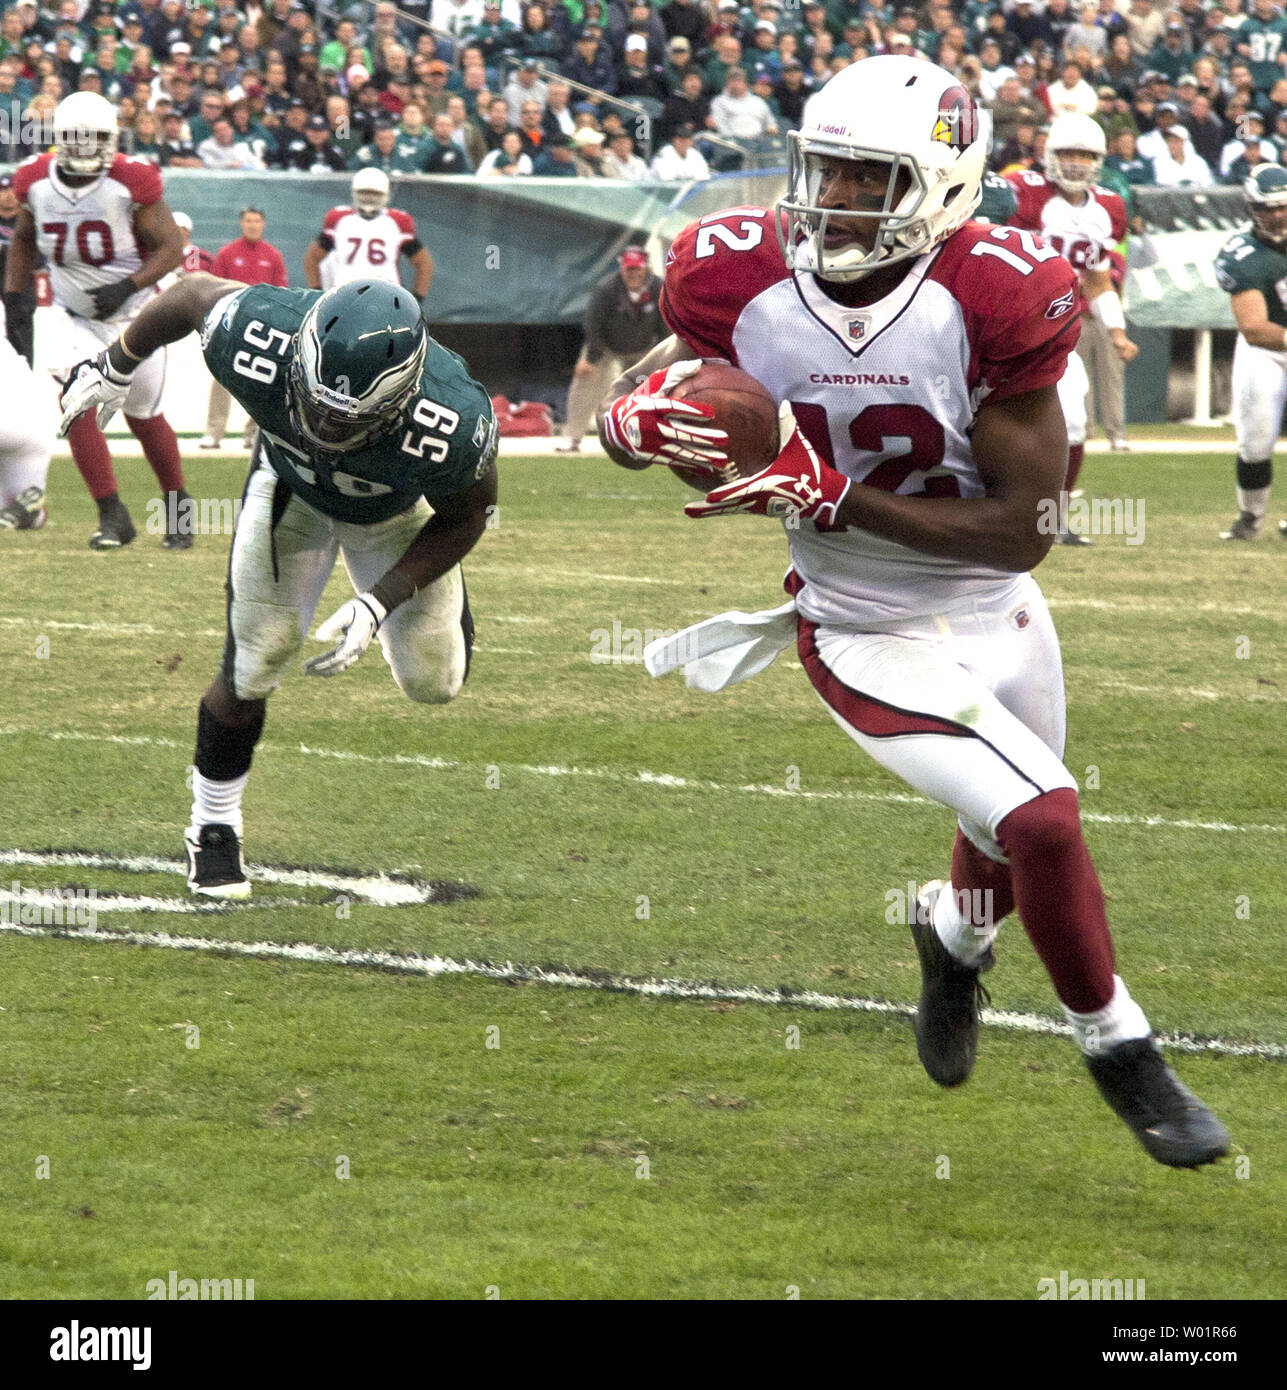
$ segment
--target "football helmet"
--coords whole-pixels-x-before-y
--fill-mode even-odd
[[[1255,167],[1242,186],[1255,232],[1259,239],[1278,248],[1287,242],[1287,168],[1272,163],[1264,163]]]
[[[58,171],[78,177],[92,177],[102,174],[111,164],[117,151],[117,113],[111,103],[99,94],[84,91],[74,93],[61,101],[54,111],[53,131]]]
[[[1064,194],[1076,196],[1098,183],[1106,151],[1106,140],[1103,128],[1091,117],[1078,113],[1065,113],[1052,121],[1047,139],[1045,158],[1045,174]],[[1073,153],[1091,156],[1089,160],[1069,161],[1066,156]]]
[[[362,217],[373,218],[386,208],[390,197],[390,180],[384,171],[374,168],[367,168],[357,172],[352,182],[351,193],[354,207]]]
[[[802,127],[789,135],[788,189],[779,205],[778,236],[788,266],[836,283],[852,282],[877,269],[923,254],[960,227],[979,205],[989,143],[986,116],[954,75],[931,63],[896,54],[862,59],[839,72],[805,105]],[[819,205],[823,165],[832,160],[861,161],[887,165],[888,176],[882,205],[870,210],[832,210]],[[843,235],[844,230],[875,224],[875,240],[870,250]]]
[[[326,292],[311,306],[298,331],[288,384],[288,408],[292,425],[305,440],[321,451],[343,453],[361,448],[394,429],[406,404],[419,386],[430,339],[416,299],[402,286],[380,281],[356,280]]]

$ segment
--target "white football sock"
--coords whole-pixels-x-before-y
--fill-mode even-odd
[[[935,902],[933,912],[933,924],[940,941],[952,957],[963,965],[975,966],[995,939],[999,930],[999,923],[993,922],[976,925],[960,911],[958,892],[949,882],[940,892]]]
[[[1083,1014],[1077,1013],[1064,1006],[1064,1012],[1073,1029],[1076,1042],[1081,1051],[1088,1056],[1094,1056],[1126,1042],[1147,1037],[1151,1031],[1147,1018],[1140,1007],[1132,998],[1120,977],[1114,975],[1114,994],[1108,1005],[1098,1011]]]
[[[194,839],[202,826],[213,824],[228,824],[240,838],[243,832],[241,800],[249,775],[249,771],[234,779],[217,781],[207,778],[193,768],[193,802],[190,828]]]
[[[1249,513],[1259,520],[1263,520],[1266,514],[1271,489],[1267,487],[1256,489],[1245,489],[1241,487],[1236,487],[1236,493],[1238,505],[1241,511]]]

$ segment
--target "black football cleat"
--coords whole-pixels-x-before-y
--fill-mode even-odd
[[[1263,521],[1250,512],[1242,511],[1226,530],[1219,532],[1220,539],[1228,541],[1249,541],[1257,539],[1261,533],[1263,525]]]
[[[171,550],[184,550],[192,548],[194,535],[196,506],[192,498],[182,489],[165,493],[167,529],[162,542],[163,549]]]
[[[136,530],[128,511],[123,504],[118,501],[100,509],[98,528],[91,536],[89,543],[90,548],[96,550],[111,550],[118,549],[132,542],[136,535]]]
[[[1151,1037],[1126,1043],[1086,1059],[1089,1070],[1104,1099],[1156,1161],[1169,1166],[1192,1168],[1211,1163],[1228,1151],[1230,1135],[1213,1113],[1181,1084]]]
[[[44,526],[47,516],[45,505],[46,497],[42,489],[33,485],[27,488],[8,505],[0,509],[0,530],[18,530],[39,529]]]
[[[918,892],[911,929],[922,971],[922,990],[914,1021],[918,1055],[930,1077],[942,1087],[957,1087],[969,1078],[976,1059],[979,1017],[982,1005],[992,1000],[978,978],[995,964],[991,945],[977,966],[966,966],[955,960],[940,941],[932,921],[933,904],[939,893],[950,886],[939,880],[923,886]]]
[[[241,842],[232,827],[225,824],[208,824],[200,827],[197,838],[193,840],[191,830],[185,831],[185,846],[188,864],[188,887],[193,894],[217,899],[242,900],[251,898],[252,889],[246,875],[241,853]]]

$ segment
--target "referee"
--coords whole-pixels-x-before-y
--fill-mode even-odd
[[[555,449],[559,453],[580,453],[580,440],[588,432],[594,412],[612,381],[636,362],[669,333],[657,308],[662,280],[649,272],[646,252],[631,246],[621,254],[618,270],[599,283],[591,294],[584,323],[585,342],[575,368],[568,395],[564,444]]]

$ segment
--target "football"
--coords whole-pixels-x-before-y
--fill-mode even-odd
[[[731,459],[724,481],[751,476],[767,467],[779,453],[778,405],[764,387],[747,373],[726,362],[705,362],[696,374],[678,384],[670,394],[675,398],[710,406],[715,413],[711,424],[725,431],[729,437],[727,451]],[[686,483],[705,494],[720,484],[719,480],[693,469],[671,464],[672,470]]]

